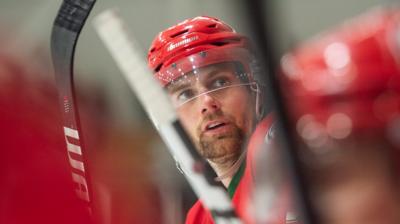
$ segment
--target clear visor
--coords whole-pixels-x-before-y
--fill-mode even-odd
[[[249,75],[245,70],[243,66],[240,62],[221,62],[223,63],[212,64],[199,68],[198,68],[186,73],[170,83],[166,87],[171,98],[173,105],[177,108],[190,105],[196,102],[199,97],[207,95],[219,100],[229,95],[229,92],[232,91],[232,88],[236,88],[248,86],[250,88],[256,88],[256,83],[250,79]]]
[[[178,61],[176,57],[171,59],[165,62],[166,66],[164,67],[158,72],[155,75],[164,87],[165,86],[179,79],[189,73],[198,69],[212,64],[216,64],[224,62],[237,62],[241,64],[243,69],[246,73],[250,73],[250,69],[249,67],[251,59],[250,54],[248,50],[244,48],[234,47],[230,47],[224,48],[220,47],[220,48],[209,49],[205,49],[196,53],[182,57]]]
[[[251,75],[249,67],[251,57],[247,49],[238,47],[232,47],[222,48],[207,49],[185,57],[170,64],[159,71],[156,76],[167,89],[173,103],[176,108],[193,103],[200,97],[206,95],[219,98],[224,96],[229,93],[230,89],[247,86],[257,86]]]

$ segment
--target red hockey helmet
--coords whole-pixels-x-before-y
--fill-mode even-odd
[[[178,24],[167,29],[159,34],[152,43],[148,53],[148,66],[153,71],[160,82],[164,86],[196,68],[198,68],[212,64],[224,62],[240,62],[246,71],[250,71],[249,65],[250,57],[249,46],[247,38],[235,32],[235,30],[225,23],[215,18],[204,16],[200,16],[190,19],[188,19]]]
[[[379,9],[361,16],[345,24],[340,28],[321,35],[284,56],[282,60],[283,80],[285,84],[286,98],[292,111],[292,116],[296,125],[298,134],[310,145],[320,147],[329,139],[344,139],[356,131],[380,133],[400,145],[400,38],[400,11]]]

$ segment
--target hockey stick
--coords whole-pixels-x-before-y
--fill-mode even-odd
[[[76,185],[76,192],[79,198],[87,204],[89,212],[92,213],[93,204],[89,173],[85,165],[86,159],[79,120],[74,91],[73,80],[73,64],[75,47],[81,30],[96,0],[64,0],[55,19],[52,31],[51,40],[51,44],[52,58],[55,71],[56,83],[58,89],[60,106],[63,114],[63,127],[67,148],[67,154],[71,168],[73,181]]]
[[[211,167],[200,157],[190,139],[179,121],[167,95],[148,69],[143,58],[139,53],[139,49],[135,43],[128,35],[124,23],[118,16],[115,11],[109,10],[99,15],[94,21],[96,30],[125,76],[131,88],[138,98],[154,125],[158,130],[162,138],[167,145],[171,153],[180,164],[188,181],[197,195],[211,212],[217,224],[221,224],[225,223],[236,224],[241,223],[240,219],[236,216],[227,193],[222,186],[214,181],[210,171]]]

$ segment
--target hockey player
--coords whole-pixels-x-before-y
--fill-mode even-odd
[[[302,45],[282,59],[286,97],[297,136],[300,153],[307,176],[310,195],[319,223],[351,224],[362,223],[400,223],[399,202],[399,195],[400,103],[400,44],[399,40],[400,22],[400,14],[398,10],[390,9],[376,9],[346,23],[332,31],[323,34]]]
[[[232,199],[234,207],[238,208],[245,199],[243,195],[247,194],[253,180],[252,168],[252,161],[246,160],[246,156],[252,151],[248,150],[249,139],[263,139],[270,128],[272,120],[270,116],[264,117],[262,101],[261,86],[255,71],[255,62],[247,38],[237,33],[230,26],[215,18],[202,16],[186,20],[161,32],[154,40],[148,53],[148,65],[162,85],[168,92],[184,127],[194,143],[200,155],[207,160],[216,173],[216,180],[222,182]],[[201,201],[197,201],[187,214],[186,224],[199,223],[203,224],[214,223],[210,212],[202,205]],[[256,128],[257,136],[250,137]],[[280,223],[285,223],[285,217],[283,217]],[[256,150],[256,146],[250,148]]]

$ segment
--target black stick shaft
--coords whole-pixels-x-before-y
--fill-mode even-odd
[[[266,103],[272,103],[276,114],[279,146],[282,146],[282,152],[284,159],[288,164],[289,172],[295,186],[295,194],[298,204],[297,209],[299,210],[302,222],[312,224],[316,223],[311,207],[310,199],[307,192],[304,177],[299,160],[298,152],[291,132],[289,131],[291,126],[287,115],[282,95],[279,88],[280,84],[276,76],[277,69],[279,64],[279,58],[275,48],[277,43],[273,35],[275,32],[273,24],[276,20],[273,1],[250,0],[245,2],[248,18],[250,28],[253,33],[253,37],[260,57],[261,67],[266,73],[266,80],[268,87],[266,90],[272,101]]]
[[[73,81],[73,67],[75,47],[81,30],[96,0],[64,0],[54,21],[51,39],[51,45],[52,57],[55,73],[57,89],[58,89],[60,106],[63,114],[63,127],[67,149],[67,154],[71,168],[73,181],[76,185],[75,191],[80,199],[87,203],[89,211],[92,212],[93,205],[92,196],[92,190],[90,182],[90,176],[87,167],[87,153],[84,147],[76,102]]]

